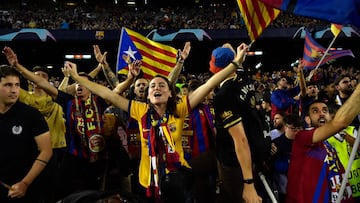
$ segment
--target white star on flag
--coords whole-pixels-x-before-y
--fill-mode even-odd
[[[125,51],[123,52],[130,56],[133,60],[136,60],[135,55],[137,52],[138,51],[133,51],[131,47],[130,45],[127,51]]]

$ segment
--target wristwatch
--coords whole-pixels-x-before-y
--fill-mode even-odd
[[[251,184],[255,182],[254,181],[253,179],[245,179],[244,178],[243,183],[247,184]]]

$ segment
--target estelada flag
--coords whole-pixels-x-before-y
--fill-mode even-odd
[[[167,77],[176,63],[177,56],[178,50],[170,46],[166,45],[153,41],[138,33],[134,31],[127,28],[122,28],[119,44],[117,59],[117,70],[119,74],[127,74],[127,68],[128,64],[124,60],[122,56],[125,55],[129,55],[132,61],[137,60],[141,60],[142,62],[141,68],[144,74],[144,78],[149,79],[156,75],[161,75]]]

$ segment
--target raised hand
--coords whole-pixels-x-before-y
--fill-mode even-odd
[[[72,78],[75,78],[79,76],[77,70],[77,65],[74,63],[67,61],[66,63],[65,61],[64,67],[65,71],[66,71],[70,74]]]
[[[239,64],[243,63],[245,59],[246,54],[246,50],[247,51],[249,46],[244,43],[240,44],[237,48],[237,51],[234,61]]]
[[[303,70],[304,66],[304,64],[303,60],[299,59],[299,63],[297,67],[294,67],[294,70],[297,72],[299,72]]]
[[[104,54],[102,54],[100,49],[98,45],[93,45],[94,54],[96,59],[98,63],[104,64],[108,64],[108,62],[106,60],[107,52],[104,52]]]
[[[134,60],[130,66],[129,64],[129,73],[134,77],[138,76],[140,74],[141,68],[141,62],[142,64],[141,60],[135,60],[135,62]]]
[[[8,62],[10,65],[15,67],[18,63],[18,59],[16,54],[14,52],[10,47],[5,46],[2,52],[6,57],[8,61]]]
[[[65,64],[64,63],[64,67],[61,68],[61,70],[63,74],[65,77],[69,77],[70,76],[69,69],[65,68]],[[65,63],[66,63],[66,62],[65,61]]]
[[[180,60],[185,60],[188,56],[190,52],[191,48],[191,46],[190,42],[186,42],[182,51],[180,50],[179,49],[179,54]]]
[[[131,64],[131,59],[130,55],[123,54],[122,57],[124,61],[128,64]]]

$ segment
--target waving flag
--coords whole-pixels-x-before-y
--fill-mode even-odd
[[[273,20],[278,16],[280,12],[279,10],[264,4],[264,3],[259,0],[237,0],[240,10],[241,13],[245,23],[251,41],[254,41]]]
[[[298,15],[319,19],[334,23],[345,25],[350,24],[356,26],[360,28],[360,2],[357,0],[295,0],[297,1],[289,0],[260,0],[264,3],[278,9]]]
[[[119,45],[117,60],[117,70],[119,74],[127,74],[127,64],[124,60],[122,56],[125,55],[129,55],[132,61],[137,60],[142,60],[142,70],[144,74],[144,77],[149,79],[156,75],[162,75],[167,77],[176,63],[177,53],[177,49],[151,40],[136,32],[126,28],[122,28]]]
[[[318,64],[326,51],[326,49],[316,42],[311,36],[309,32],[306,32],[304,47],[304,52],[303,56],[304,68],[305,70],[309,70],[315,68]],[[352,52],[351,50],[330,50],[326,55],[322,61],[320,65],[322,65],[328,62],[332,61],[337,58],[345,56],[350,56],[355,57]]]
[[[337,37],[340,33],[342,29],[343,26],[338,24],[331,24],[331,32],[333,33],[334,37]]]

